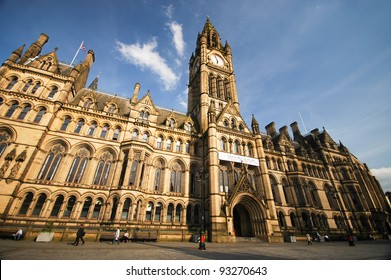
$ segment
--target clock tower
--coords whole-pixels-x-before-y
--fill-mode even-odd
[[[239,112],[239,104],[237,95],[235,78],[234,73],[232,59],[231,49],[227,42],[223,46],[220,36],[208,18],[207,19],[202,32],[198,34],[195,53],[192,54],[189,64],[189,79],[188,102],[188,113],[198,120],[202,132],[206,131],[208,127],[208,111],[213,107],[217,116],[223,109],[230,101]]]

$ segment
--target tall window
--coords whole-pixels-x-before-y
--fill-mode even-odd
[[[131,167],[131,171],[129,179],[129,185],[133,185],[135,184],[137,168],[138,168],[138,164],[139,164],[137,160],[134,160]]]
[[[228,192],[229,187],[228,176],[228,171],[226,170],[220,170],[220,192]]]
[[[181,144],[182,144],[180,140],[179,140],[177,141],[176,142],[176,152],[181,152]]]
[[[136,130],[135,129],[132,133],[132,140],[137,140],[138,138],[138,131]]]
[[[116,127],[114,131],[113,137],[112,140],[118,140],[120,132],[121,132],[121,129],[118,127]]]
[[[64,212],[63,217],[70,217],[72,213],[74,206],[76,202],[76,197],[74,196],[70,196],[67,202],[66,208],[65,208]]]
[[[175,222],[181,222],[182,207],[180,204],[176,206],[175,215]]]
[[[50,216],[53,217],[57,217],[60,211],[62,205],[64,201],[64,197],[63,195],[59,195],[56,199],[51,212]]]
[[[49,92],[48,98],[53,98],[56,93],[58,92],[58,88],[55,86],[54,85],[51,89],[50,94]]]
[[[92,219],[98,219],[99,217],[100,212],[103,204],[103,200],[102,198],[98,198],[96,202],[95,203],[92,215]]]
[[[162,138],[160,135],[157,139],[157,148],[160,149],[162,148]]]
[[[173,222],[173,217],[174,205],[171,203],[170,203],[167,209],[167,222]]]
[[[35,94],[41,85],[40,81],[39,83],[38,81],[34,86],[31,92],[31,94]]]
[[[88,216],[89,211],[92,203],[92,201],[91,197],[87,197],[84,202],[81,214],[80,215],[81,218],[87,218]]]
[[[56,144],[50,151],[46,158],[46,159],[38,176],[38,179],[45,180],[52,180],[59,166],[63,156],[62,154],[65,152],[65,148],[60,144]]]
[[[42,106],[39,110],[39,111],[34,120],[34,123],[39,123],[44,115],[45,115],[46,111],[47,110],[43,107]]]
[[[148,134],[146,131],[143,135],[142,140],[143,142],[147,142],[148,140],[149,135]]]
[[[122,220],[128,220],[129,216],[129,214],[131,207],[131,200],[132,199],[128,198],[124,201],[123,205],[121,217]]]
[[[110,171],[111,165],[114,158],[112,154],[108,152],[105,152],[100,158],[94,177],[93,182],[94,185],[106,185]]]
[[[181,192],[181,178],[182,172],[179,164],[175,164],[171,173],[170,192]]]
[[[68,116],[66,116],[64,120],[60,129],[60,130],[65,131],[66,131],[67,128],[71,120],[72,119]]]
[[[11,90],[17,82],[18,80],[19,79],[15,76],[13,76],[8,84],[6,88],[7,90]]]
[[[239,152],[239,143],[240,142],[236,141],[234,143],[234,153],[238,154]]]
[[[101,134],[100,137],[101,138],[105,139],[108,131],[109,129],[109,128],[108,124],[104,124],[102,128]]]
[[[161,172],[161,168],[159,167],[157,167],[155,176],[154,189],[155,191],[159,190],[160,182]]]
[[[166,142],[166,148],[167,150],[171,150],[172,148],[171,144],[172,146],[172,139],[170,138],[168,138]]]
[[[42,209],[47,197],[46,194],[40,194],[37,201],[32,213],[33,216],[39,216],[42,210]]]
[[[22,90],[23,92],[27,92],[27,91],[30,87],[32,84],[32,80],[28,80]]]
[[[84,149],[79,150],[76,157],[73,162],[67,178],[66,181],[68,182],[79,183],[81,180],[87,165],[89,153],[86,149],[82,148]]]
[[[31,109],[31,107],[28,103],[23,109],[19,115],[18,118],[18,120],[24,120],[24,119],[28,113]]]
[[[152,202],[149,202],[146,208],[146,219],[147,221],[151,221],[152,217],[153,207],[154,209],[153,205],[154,206]]]
[[[15,111],[19,106],[19,103],[15,101],[14,101],[5,115],[5,117],[11,118],[11,117]]]
[[[161,214],[163,206],[162,203],[158,202],[160,203],[157,203],[155,210],[155,215],[154,220],[157,221],[161,221]]]
[[[21,208],[19,210],[18,214],[21,215],[26,215],[31,203],[33,199],[33,194],[30,192],[28,192],[25,197],[22,204]]]
[[[81,130],[84,125],[85,121],[83,119],[79,119],[81,120],[78,120],[78,122],[75,128],[74,133],[80,133]]]
[[[90,126],[88,131],[88,135],[91,136],[93,136],[96,128],[97,127],[97,123],[94,121],[93,121]]]

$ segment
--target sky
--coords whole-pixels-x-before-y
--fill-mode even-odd
[[[360,161],[365,162],[380,182],[385,191],[391,191],[391,107],[391,1],[373,0],[252,0],[228,0],[224,1],[208,0],[193,1],[113,0],[70,0],[66,1],[44,0],[0,0],[0,24],[2,31],[0,38],[0,63],[4,62],[14,50],[23,44],[30,45],[44,32],[50,39],[43,49],[42,55],[58,47],[57,53],[60,60],[68,64],[72,61],[82,42],[87,50],[92,49],[95,54],[95,62],[91,69],[88,85],[99,74],[99,91],[128,98],[132,95],[135,83],[141,83],[140,98],[150,90],[152,99],[157,106],[186,113],[187,105],[188,64],[196,45],[197,34],[201,32],[208,16],[223,41],[227,41],[231,47],[240,106],[242,116],[249,126],[253,113],[262,128],[272,122],[279,128],[297,121],[303,134],[317,128],[325,128],[337,143],[341,141]],[[86,52],[79,50],[75,63],[84,60]]]

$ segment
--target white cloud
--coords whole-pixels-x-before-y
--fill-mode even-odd
[[[187,108],[187,96],[188,92],[186,88],[182,93],[177,95],[177,102],[181,107],[184,110],[188,109]]]
[[[166,8],[163,6],[165,8],[165,12],[166,16],[170,19],[172,18],[174,12],[174,8],[172,4],[171,4]]]
[[[371,169],[371,173],[377,178],[381,185],[384,191],[391,191],[391,167],[381,167],[383,168],[379,168]]]
[[[173,43],[177,52],[180,57],[183,57],[184,54],[185,44],[183,37],[182,25],[174,21],[167,24],[168,25],[173,36],[172,41],[173,39]]]
[[[125,60],[130,63],[140,67],[143,69],[146,68],[150,70],[154,73],[158,75],[160,81],[163,85],[165,90],[171,90],[175,88],[179,80],[179,78],[167,64],[164,58],[163,59],[156,50],[157,46],[156,38],[153,38],[153,40],[147,43],[140,45],[140,43],[130,44],[125,44],[121,42],[117,41],[117,48],[120,53]]]

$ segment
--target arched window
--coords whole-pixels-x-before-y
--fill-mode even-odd
[[[163,207],[162,203],[158,202],[160,203],[157,203],[155,210],[155,215],[154,220],[160,222],[161,220],[161,214]]]
[[[71,166],[68,176],[66,180],[68,182],[79,183],[81,180],[87,165],[89,153],[86,149],[81,149],[78,153],[78,155],[74,160]]]
[[[236,141],[234,143],[234,153],[238,154],[239,152],[239,143],[240,142]]]
[[[146,208],[146,218],[145,216],[146,221],[151,221],[152,218],[152,214],[154,206],[152,202],[149,202]]]
[[[96,128],[97,127],[97,123],[94,121],[93,121],[90,126],[88,130],[88,134],[89,136],[93,136]]]
[[[103,204],[103,200],[102,198],[98,198],[96,202],[95,201],[94,209],[92,215],[92,219],[98,219],[99,217],[100,212]]]
[[[61,145],[57,143],[51,150],[47,156],[45,161],[38,176],[38,179],[43,180],[52,180],[59,166],[63,156],[62,154],[65,152],[65,148]]]
[[[182,208],[182,204],[181,206],[180,204],[176,206],[175,217],[175,222],[181,222]]]
[[[132,140],[137,140],[138,138],[138,131],[136,130],[135,129],[132,133]]]
[[[171,202],[168,206],[167,211],[167,222],[173,222],[173,216],[174,206]]]
[[[62,205],[64,201],[64,197],[63,195],[59,195],[56,199],[51,212],[50,216],[53,217],[57,217],[60,211]]]
[[[20,113],[18,117],[18,120],[24,120],[24,119],[28,113],[31,109],[31,105],[27,104]]]
[[[94,177],[93,182],[94,185],[106,185],[110,171],[113,159],[114,159],[112,154],[108,152],[105,152],[100,158]]]
[[[114,132],[112,140],[118,140],[121,130],[119,127],[116,127],[114,131]]]
[[[226,170],[220,170],[220,192],[228,192],[229,188],[228,173],[228,171]]]
[[[200,222],[200,218],[199,220],[200,214],[200,209],[199,205],[196,205],[194,211],[194,222],[195,224],[199,224]]]
[[[39,123],[44,115],[45,115],[46,111],[46,108],[42,107],[39,110],[39,111],[34,120],[34,123]]]
[[[131,200],[132,199],[128,198],[124,201],[123,205],[121,217],[122,220],[128,220],[129,216],[130,216],[129,214],[131,207]]]
[[[30,87],[32,84],[32,80],[30,79],[26,81],[25,85],[22,90],[23,92],[27,92],[27,91]]]
[[[74,131],[74,133],[80,133],[82,128],[84,125],[85,121],[83,119],[79,119]]]
[[[279,195],[278,186],[278,185],[275,179],[273,178],[275,177],[269,176],[270,180],[271,186],[273,197],[274,202],[280,204],[281,204],[281,200]]]
[[[30,192],[28,192],[25,197],[22,204],[21,208],[19,210],[18,214],[21,215],[26,215],[31,203],[33,199],[33,194]]]
[[[177,192],[177,193],[181,192],[181,178],[182,172],[180,167],[179,164],[175,164],[171,173],[170,188],[170,192]]]
[[[53,98],[56,93],[58,92],[58,88],[55,86],[54,85],[51,89],[50,94],[49,92],[48,98]]]
[[[13,76],[8,84],[6,88],[7,90],[11,90],[18,81],[18,78],[15,76]]]
[[[86,109],[89,109],[91,106],[93,102],[92,99],[88,98],[84,101],[83,107]]]
[[[185,145],[185,152],[188,153],[190,152],[190,143],[187,141]]]
[[[172,143],[172,139],[170,138],[168,138],[166,142],[166,148],[167,150],[171,150],[172,149],[171,145]]]
[[[134,160],[131,167],[131,171],[129,179],[129,185],[135,185],[136,175],[139,163],[137,160]]]
[[[160,149],[162,148],[162,138],[160,135],[157,139],[157,148]]]
[[[76,197],[72,195],[73,196],[70,196],[67,202],[66,208],[65,208],[64,212],[63,217],[70,217],[72,213],[74,206],[76,202]]]
[[[155,177],[154,185],[154,189],[155,191],[159,190],[160,185],[161,169],[160,167],[157,167]]]
[[[251,143],[249,143],[247,144],[248,156],[252,157],[254,155],[253,151],[253,147]]]
[[[31,94],[35,94],[39,88],[40,88],[41,84],[40,82],[37,82],[34,86],[31,92]]]
[[[186,224],[191,224],[192,209],[192,205],[189,204],[187,207],[186,212]]]
[[[285,228],[286,226],[285,220],[285,216],[284,216],[283,212],[279,212],[278,215],[278,219],[280,227],[281,228]]]
[[[143,142],[147,142],[148,140],[149,135],[148,134],[146,131],[143,135],[142,140]]]
[[[5,115],[5,117],[11,118],[11,117],[15,111],[19,106],[19,103],[15,101],[14,101]]]
[[[47,197],[46,194],[40,194],[33,210],[32,215],[33,216],[39,216],[42,210],[42,209]]]
[[[177,142],[176,140],[176,152],[181,152],[181,147],[182,143],[179,139]]]
[[[68,116],[66,116],[64,120],[60,129],[60,130],[65,131],[66,131],[69,124],[71,120],[72,119]]]
[[[82,210],[80,216],[80,218],[87,218],[88,216],[89,211],[92,203],[92,201],[91,197],[87,197],[84,202]]]
[[[105,139],[108,131],[109,130],[109,126],[108,124],[104,124],[102,128],[101,134],[100,137],[101,138]]]
[[[290,216],[291,226],[295,228],[297,227],[296,219],[296,215],[293,213],[291,213]]]
[[[110,220],[114,220],[116,218],[118,205],[118,201],[117,197],[114,197],[112,200],[112,205],[110,217]]]

